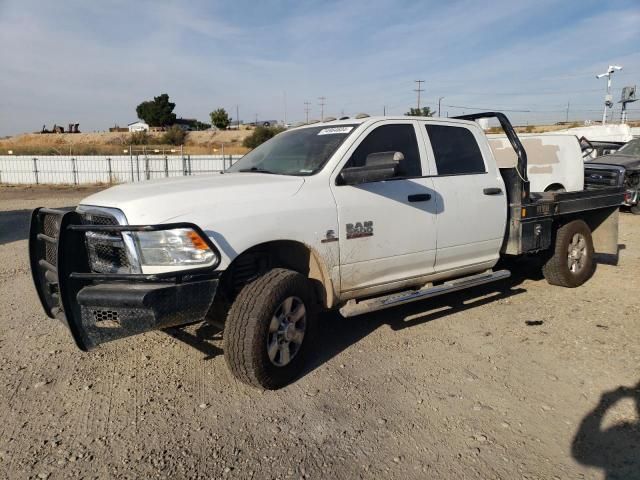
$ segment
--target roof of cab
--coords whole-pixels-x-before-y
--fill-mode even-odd
[[[372,123],[384,120],[421,120],[440,121],[448,123],[456,123],[477,125],[477,123],[473,121],[458,119],[447,117],[423,117],[398,115],[396,116],[370,116],[358,118],[352,117],[336,120],[327,121],[323,122],[315,121],[291,127],[292,129],[314,127],[324,126],[329,127],[343,125],[358,125],[366,123]]]

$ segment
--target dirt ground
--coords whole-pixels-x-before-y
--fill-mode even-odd
[[[534,272],[482,289],[450,295],[437,300],[350,319],[324,314],[314,357],[305,375],[292,385],[276,392],[261,392],[234,381],[224,364],[220,334],[212,327],[195,326],[169,333],[156,332],[109,344],[90,354],[78,352],[64,326],[44,316],[31,283],[27,255],[28,211],[38,205],[63,206],[76,204],[89,190],[0,188],[0,478],[285,478],[512,479],[640,478],[640,217],[621,213],[620,266],[599,265],[593,279],[578,290],[550,286]]]

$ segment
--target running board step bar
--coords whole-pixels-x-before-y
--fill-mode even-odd
[[[510,277],[511,273],[507,270],[501,270],[497,271],[488,271],[483,273],[451,280],[439,285],[417,290],[412,290],[356,302],[354,299],[350,301],[340,309],[340,313],[345,317],[351,317],[380,310],[434,297],[445,294],[493,282],[501,280]]]

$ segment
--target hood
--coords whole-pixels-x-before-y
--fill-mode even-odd
[[[628,169],[640,169],[640,157],[636,156],[619,154],[614,153],[612,154],[606,155],[595,158],[587,163],[595,163],[608,164],[619,165],[624,167]]]
[[[220,173],[209,175],[179,177],[135,183],[119,185],[89,196],[82,200],[81,205],[87,205],[116,208],[124,212],[130,224],[162,223],[195,210],[199,210],[232,203],[243,203],[290,197],[296,193],[304,183],[303,177],[255,173]]]

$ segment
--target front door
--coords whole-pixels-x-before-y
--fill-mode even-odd
[[[417,123],[411,120],[401,121],[382,121],[374,124],[363,133],[361,141],[356,143],[346,154],[347,161],[340,168],[364,166],[373,155],[401,153],[396,178],[353,185],[340,185],[336,177],[331,183],[337,205],[339,228],[341,290],[343,294],[424,275],[433,272],[436,248],[436,196],[431,178],[427,178],[424,143],[417,141]]]

